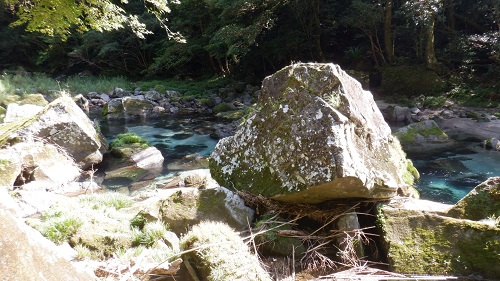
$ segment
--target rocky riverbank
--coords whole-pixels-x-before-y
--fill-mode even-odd
[[[0,125],[0,177],[2,184],[2,227],[10,231],[1,238],[12,247],[2,249],[2,255],[12,257],[1,269],[4,279],[17,278],[32,280],[30,271],[24,274],[11,269],[32,257],[33,268],[48,280],[67,279],[64,274],[69,273],[82,280],[105,278],[116,280],[146,280],[154,275],[171,276],[185,280],[265,280],[291,278],[296,271],[305,280],[319,280],[318,276],[348,267],[387,263],[386,269],[405,274],[471,275],[489,278],[499,277],[498,258],[500,236],[498,198],[499,178],[491,178],[454,206],[419,200],[411,184],[419,176],[383,117],[370,92],[364,91],[359,83],[334,64],[295,64],[265,79],[261,90],[241,85],[233,91],[222,91],[207,100],[185,100],[176,93],[137,90],[129,93],[117,88],[110,94],[91,93],[73,98],[65,97],[37,106],[9,105],[4,123]],[[81,111],[102,106],[104,118],[114,119],[159,118],[175,114],[228,112],[234,110],[248,114],[236,131],[220,130],[230,136],[220,141],[210,159],[210,170],[196,170],[152,182],[129,197],[116,192],[103,192],[94,176],[95,166],[108,156],[108,144],[99,131],[99,127]],[[446,120],[461,118],[460,109],[451,106],[431,112],[424,108],[383,109],[386,120],[416,122],[398,135],[405,148],[426,141],[434,142],[461,126],[446,126]],[[149,177],[166,160],[153,148],[143,147],[138,141],[115,149],[115,177]],[[496,116],[491,112],[474,122],[478,143],[487,137],[495,150]],[[34,242],[31,246],[32,256],[19,256],[24,237]],[[256,252],[264,254],[270,266],[266,272],[256,260]],[[291,257],[298,262],[279,268],[272,261],[285,261]],[[60,246],[51,245],[24,223],[31,226]],[[477,215],[477,205],[493,206]],[[55,257],[49,261],[43,258],[47,250]],[[54,272],[55,264],[54,260],[65,272]],[[253,110],[244,110],[257,100]],[[395,112],[404,117],[389,118]],[[12,237],[19,237],[18,243],[12,243]],[[48,244],[48,250],[37,244]]]

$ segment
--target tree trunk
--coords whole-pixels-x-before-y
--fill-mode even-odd
[[[321,43],[321,30],[320,13],[319,0],[312,0],[311,3],[313,12],[314,22],[314,30],[313,35],[315,44],[319,58],[320,62],[322,62],[326,60],[325,56],[322,50]]]
[[[393,44],[392,31],[392,14],[393,0],[386,0],[385,10],[384,15],[384,44],[386,57],[388,61],[388,62],[392,64],[395,60],[394,48]]]
[[[447,27],[452,34],[456,33],[455,15],[454,0],[446,0],[445,3],[445,10],[447,11],[446,15],[447,15],[446,21],[447,23]]]
[[[425,32],[425,63],[427,68],[435,71],[437,67],[437,59],[435,54],[434,43],[434,34],[435,18],[435,14],[431,13],[429,16],[427,23]]]

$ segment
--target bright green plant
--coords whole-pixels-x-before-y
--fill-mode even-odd
[[[110,145],[113,148],[118,148],[126,146],[130,144],[140,144],[142,148],[146,148],[150,146],[148,142],[144,139],[134,133],[124,133],[116,136],[115,140],[112,141]]]

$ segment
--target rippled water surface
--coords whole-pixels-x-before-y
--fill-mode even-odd
[[[426,156],[407,154],[421,174],[421,180],[415,184],[420,193],[421,198],[450,204],[454,204],[464,196],[477,185],[492,176],[500,176],[500,152],[485,150],[476,143],[463,142],[454,148]],[[146,139],[161,151],[165,159],[163,175],[173,172],[190,169],[192,167],[181,163],[186,156],[193,155],[205,157],[209,156],[218,141],[210,136],[215,119],[211,117],[195,116],[197,117],[173,117],[160,120],[134,121],[103,121],[101,125],[102,133],[111,141],[118,133],[132,132]]]
[[[476,186],[488,178],[494,176],[500,176],[500,152],[482,149],[477,143],[471,143],[463,142],[461,148],[439,153],[425,159],[420,159],[416,156],[408,155],[422,176],[416,187],[419,191],[422,199],[427,199],[444,203],[453,204],[462,198]]]

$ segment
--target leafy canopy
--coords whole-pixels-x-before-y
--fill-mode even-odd
[[[82,33],[90,30],[105,31],[117,30],[126,26],[130,26],[135,35],[144,40],[146,34],[151,34],[152,32],[146,28],[146,25],[140,21],[138,16],[133,14],[129,14],[123,9],[124,5],[128,4],[128,0],[120,0],[119,4],[115,4],[110,0],[86,0],[82,1],[64,0],[4,0],[8,7],[18,16],[18,20],[12,23],[13,27],[26,24],[26,30],[32,32],[39,32],[52,37],[58,36],[65,41],[74,29]],[[177,0],[144,0],[144,5],[147,10],[157,18],[167,32],[169,37],[181,42],[185,39],[178,33],[172,32],[166,24],[167,20],[166,16],[170,11],[169,5],[181,3]]]

